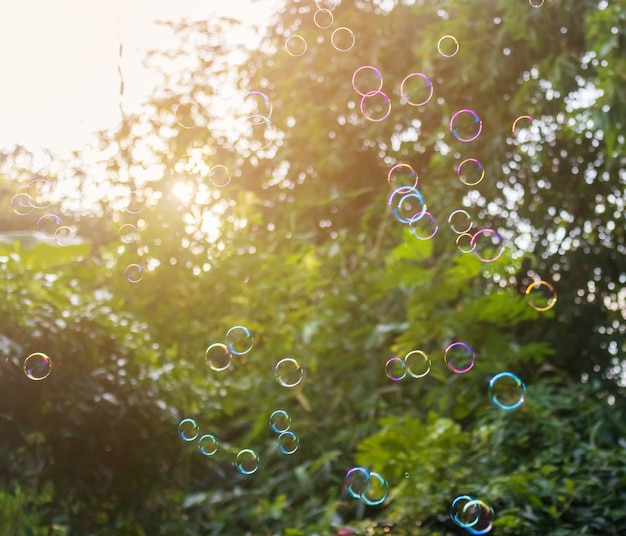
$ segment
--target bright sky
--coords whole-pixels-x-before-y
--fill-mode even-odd
[[[141,65],[145,50],[168,46],[169,32],[155,25],[154,20],[203,19],[218,14],[240,19],[247,25],[262,23],[275,11],[280,0],[0,0],[0,146],[19,143],[33,149],[44,147],[57,151],[81,148],[89,134],[97,129],[113,127],[119,123],[118,26],[124,49],[123,67],[125,84],[124,106],[128,112],[139,106],[158,79]]]

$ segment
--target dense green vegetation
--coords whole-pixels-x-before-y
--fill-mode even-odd
[[[343,534],[451,535],[467,533],[449,520],[450,502],[459,494],[482,498],[496,510],[492,535],[618,535],[626,531],[626,409],[623,362],[626,329],[625,194],[626,54],[624,1],[548,0],[538,9],[523,0],[497,1],[341,2],[329,30],[314,25],[315,2],[289,0],[278,13],[261,44],[233,73],[232,20],[170,23],[181,44],[173,51],[155,51],[148,60],[163,69],[163,82],[141,113],[128,116],[116,131],[100,133],[95,166],[84,151],[66,162],[36,160],[23,147],[4,155],[0,167],[0,276],[5,293],[0,305],[0,533],[26,535],[317,535]],[[396,162],[411,164],[439,232],[430,240],[419,240],[390,214],[387,172]],[[478,228],[498,229],[507,248],[498,261],[487,263],[458,249],[447,216],[464,207]],[[274,140],[266,149],[251,145],[241,107],[223,95],[232,85],[265,93],[271,99]],[[360,97],[350,85],[354,71],[365,64],[379,68],[392,109],[385,121],[367,121],[359,111]],[[219,373],[206,366],[204,351],[236,324],[254,331],[255,347]],[[345,494],[344,473],[356,464],[381,473],[390,483],[384,504],[371,508]],[[518,374],[527,384],[526,402],[513,412],[497,409],[486,394],[491,376],[504,370]],[[420,348],[433,360],[429,375],[393,382],[385,374],[385,361]],[[268,426],[268,415],[278,407],[288,411],[301,444],[295,455],[282,455]],[[178,422],[187,416],[220,439],[218,454],[207,458],[177,436]],[[52,206],[16,216],[14,198],[34,177],[50,181]],[[37,235],[37,220],[46,212],[57,213],[79,230],[77,239],[66,247]],[[411,72],[425,73],[433,83],[433,99],[417,108],[401,102],[399,84]],[[483,131],[475,141],[463,143],[450,134],[449,121],[455,112],[468,107],[482,119]],[[474,369],[455,375],[443,364],[443,350],[454,341],[466,341],[478,355]],[[530,307],[523,291],[537,277],[553,283],[559,295],[554,309],[540,312]],[[284,357],[295,356],[306,370],[303,382],[291,390],[276,383],[273,366]],[[51,375],[43,381],[30,381],[22,371],[25,356],[44,351],[54,361]],[[474,187],[461,183],[455,169],[467,157],[483,162],[486,177]],[[257,473],[245,477],[232,466],[237,450],[254,448],[262,459]],[[354,49],[341,53],[330,44],[333,30],[348,26],[356,36]],[[306,53],[296,58],[284,52],[285,39],[296,32],[308,42]],[[217,164],[232,170],[232,181],[221,189],[211,183],[208,170]],[[438,54],[437,41],[452,34],[461,46],[452,58]],[[124,270],[133,262],[143,265],[143,279],[129,284]],[[124,223],[138,226],[138,241],[122,240],[118,230]],[[533,125],[518,134],[511,131],[515,118],[532,115]],[[143,210],[128,210],[122,201],[131,197]]]

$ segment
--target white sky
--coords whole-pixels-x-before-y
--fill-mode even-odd
[[[123,67],[125,86],[124,106],[127,112],[137,108],[159,78],[142,67],[143,51],[166,46],[169,33],[154,24],[153,20],[203,19],[218,14],[240,19],[247,25],[262,23],[275,11],[280,0],[0,0],[0,146],[19,143],[33,149],[44,147],[58,152],[83,147],[89,133],[98,129],[113,127],[119,123],[118,26],[124,48]]]

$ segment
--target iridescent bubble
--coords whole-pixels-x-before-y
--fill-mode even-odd
[[[392,207],[392,214],[399,222],[409,224],[412,220],[416,220],[421,217],[426,213],[426,205],[421,194],[417,188],[411,187],[400,187],[393,191],[388,200],[388,205]]]
[[[178,126],[185,129],[191,129],[196,127],[203,126],[205,122],[204,117],[204,112],[202,108],[198,103],[191,101],[183,101],[175,106],[174,111],[175,121]]]
[[[403,379],[406,375],[406,366],[403,359],[398,357],[392,357],[386,362],[385,367],[385,371],[388,378],[393,381],[398,381]]]
[[[382,75],[378,69],[372,66],[364,65],[355,70],[352,77],[352,85],[354,89],[359,95],[364,96],[371,92],[381,91],[383,84],[383,80]]]
[[[349,495],[354,498],[359,499],[365,490],[366,490],[370,475],[369,471],[362,467],[354,467],[347,472],[344,479],[344,488]]]
[[[478,515],[473,513],[473,509],[465,513],[464,513],[463,509],[469,502],[474,500],[470,495],[462,495],[457,497],[452,501],[450,513],[451,520],[457,525],[463,528],[466,528],[475,524],[478,520]]]
[[[533,118],[528,115],[524,115],[517,117],[514,121],[512,125],[512,132],[515,136],[517,133],[517,129],[529,128],[533,122]]]
[[[471,235],[467,232],[472,228],[472,223],[471,218],[468,212],[462,209],[459,209],[452,212],[448,218],[448,222],[453,232],[460,235],[467,234],[471,240]]]
[[[425,376],[430,372],[431,366],[431,361],[428,355],[424,352],[420,350],[415,350],[410,352],[405,356],[404,361],[406,366],[406,370],[409,375],[414,378],[421,378]]]
[[[321,29],[327,29],[331,27],[334,21],[334,17],[332,11],[327,9],[318,9],[314,14],[314,22],[317,27]]]
[[[260,462],[260,457],[254,450],[250,449],[243,449],[237,454],[235,464],[236,469],[243,475],[249,475],[254,473],[258,470]]]
[[[331,42],[334,48],[340,52],[344,52],[348,51],[352,49],[355,43],[356,39],[354,33],[349,28],[345,27],[339,27],[332,32],[331,38]]]
[[[140,264],[130,264],[126,269],[126,277],[128,281],[132,283],[136,283],[141,281],[143,277],[143,270]]]
[[[198,441],[198,446],[200,453],[206,456],[212,456],[217,452],[219,443],[215,436],[210,434],[206,434],[201,437]]]
[[[140,234],[136,226],[132,224],[122,224],[119,229],[119,233],[121,241],[126,244],[130,244],[136,242],[140,239]]]
[[[266,94],[255,90],[247,93],[243,98],[242,111],[244,116],[250,121],[254,123],[258,123],[265,119],[270,119],[273,109],[272,102]]]
[[[454,113],[451,118],[449,127],[451,132],[456,139],[462,142],[470,142],[478,138],[478,137],[482,131],[482,122],[478,115],[473,110],[467,109],[463,109]]]
[[[473,235],[469,233],[460,233],[455,242],[459,250],[463,253],[472,253],[475,249],[475,244],[472,243]]]
[[[360,109],[364,117],[370,121],[375,122],[379,122],[384,120],[390,115],[391,109],[391,103],[387,95],[381,91],[372,91],[362,96],[360,103]]]
[[[433,96],[434,90],[431,80],[426,75],[416,72],[406,76],[401,83],[400,92],[404,102],[412,106],[422,106],[429,102]]]
[[[286,431],[279,434],[278,440],[279,448],[282,453],[288,455],[295,453],[298,449],[299,445],[299,440],[295,433],[290,431]]]
[[[68,246],[72,244],[75,240],[77,236],[77,232],[75,227],[71,226],[62,225],[55,231],[55,235],[54,237],[57,244],[61,246]]]
[[[475,355],[472,349],[466,344],[462,342],[456,342],[449,345],[444,352],[444,361],[447,367],[453,372],[458,374],[465,373],[472,369],[475,363]]]
[[[431,213],[427,212],[416,214],[409,222],[409,228],[412,235],[419,240],[428,240],[433,238],[439,230],[434,217]]]
[[[29,379],[37,381],[45,379],[50,375],[52,366],[52,361],[49,356],[44,353],[38,352],[31,354],[25,358],[23,366],[24,373]]]
[[[535,281],[528,286],[525,293],[528,303],[532,308],[540,312],[549,310],[557,303],[557,294],[553,286],[542,280],[540,281]]]
[[[389,170],[387,178],[389,184],[395,191],[399,188],[408,187],[413,188],[417,186],[418,182],[418,177],[413,167],[408,164],[401,163],[395,165]]]
[[[498,259],[504,252],[504,245],[501,236],[495,230],[489,229],[482,229],[475,232],[470,242],[470,244],[475,248],[473,252],[482,262],[492,262]]]
[[[254,342],[254,335],[246,326],[233,326],[227,331],[225,339],[226,340],[226,344],[231,353],[235,355],[243,355],[247,353],[252,349]]]
[[[291,417],[286,411],[282,410],[275,410],[270,416],[269,423],[272,430],[277,433],[281,433],[286,432],[290,428],[291,424]]]
[[[253,116],[242,121],[239,128],[239,140],[243,148],[255,152],[269,147],[274,141],[276,137],[276,129],[270,120],[261,116]]]
[[[303,55],[307,49],[307,44],[304,38],[297,34],[293,34],[288,37],[285,41],[285,49],[288,54],[294,57],[298,57]]]
[[[290,388],[290,387],[294,387],[302,381],[304,374],[304,370],[296,359],[292,358],[284,358],[277,363],[275,367],[275,376],[278,383],[282,386]]]
[[[453,57],[458,53],[459,49],[459,42],[454,36],[450,35],[443,35],[439,40],[437,44],[437,49],[440,54],[445,57]]]
[[[383,503],[388,494],[388,481],[377,472],[370,472],[368,481],[360,498],[367,506],[377,506]]]
[[[484,535],[489,533],[492,529],[493,525],[494,511],[492,507],[482,500],[472,499],[465,504],[461,516],[461,520],[466,520],[470,522],[465,525],[461,525],[472,535]]]
[[[214,186],[221,187],[227,186],[231,181],[231,175],[229,170],[226,166],[220,165],[214,165],[209,171],[208,177],[210,181]]]
[[[189,418],[185,418],[179,423],[178,430],[179,437],[184,441],[189,442],[194,441],[198,437],[199,433],[199,427],[197,422],[193,419]]]
[[[462,183],[468,186],[473,186],[479,184],[482,180],[484,178],[485,172],[484,168],[478,160],[471,158],[463,160],[458,166],[457,171],[457,176]]]
[[[205,355],[205,359],[208,366],[215,371],[222,371],[226,369],[230,366],[232,359],[232,355],[227,346],[221,343],[213,343],[206,348]]]
[[[511,410],[515,409],[523,404],[525,399],[526,385],[517,375],[509,372],[502,372],[497,374],[490,380],[488,392],[490,398],[494,405],[504,410]]]
[[[12,197],[11,202],[11,207],[14,213],[21,216],[30,214],[33,210],[34,203],[32,199],[28,194],[24,193],[18,193]]]
[[[27,194],[31,199],[31,206],[35,209],[45,209],[52,205],[51,197],[52,189],[52,183],[46,179],[40,178],[34,178],[28,182],[25,186],[19,188],[16,193],[19,194]]]
[[[58,216],[54,214],[45,214],[39,218],[37,224],[39,232],[47,239],[54,239],[56,231],[63,225],[63,220]]]
[[[128,199],[126,208],[126,212],[133,214],[138,214],[144,210],[145,206],[145,201],[141,193],[137,191],[131,191]]]

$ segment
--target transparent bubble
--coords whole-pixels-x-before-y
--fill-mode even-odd
[[[470,253],[475,251],[475,244],[472,243],[473,235],[469,233],[460,233],[455,242],[459,250],[463,253]]]
[[[519,131],[521,129],[528,128],[532,125],[533,121],[532,117],[528,115],[524,115],[517,117],[514,121],[512,125],[512,132],[515,136]]]
[[[179,423],[178,430],[179,437],[184,441],[189,442],[194,441],[198,437],[199,433],[199,426],[197,422],[193,419],[189,418],[185,418]]]
[[[307,48],[307,44],[304,38],[297,34],[293,34],[286,38],[284,47],[287,53],[293,57],[297,57],[302,56],[306,52]]]
[[[362,96],[360,103],[360,109],[364,117],[370,121],[375,122],[379,122],[384,120],[390,115],[391,109],[391,103],[387,95],[381,91],[372,91]]]
[[[382,89],[383,83],[382,75],[378,69],[372,66],[364,65],[355,70],[352,77],[352,85],[356,92],[363,97],[369,93],[379,91]]]
[[[290,431],[286,431],[279,434],[278,440],[279,448],[282,453],[288,455],[295,453],[298,449],[299,445],[299,440],[295,433]]]
[[[235,355],[243,355],[247,353],[252,349],[254,342],[254,335],[246,326],[233,326],[227,331],[225,339],[226,340],[226,344],[231,353]]]
[[[412,106],[422,106],[429,102],[433,96],[434,90],[431,80],[426,75],[416,72],[406,76],[401,83],[400,90],[401,95],[404,102]]]
[[[42,236],[48,239],[54,239],[56,231],[63,225],[63,220],[58,216],[54,214],[45,214],[39,218],[37,223],[38,229]]]
[[[413,167],[408,164],[401,163],[395,165],[389,170],[387,178],[390,185],[394,190],[405,187],[415,188],[418,183],[418,177]]]
[[[334,21],[334,17],[332,11],[327,9],[318,9],[314,14],[314,22],[317,27],[321,29],[327,29],[331,27]]]
[[[250,449],[243,449],[237,454],[235,464],[236,469],[243,475],[249,475],[254,473],[258,470],[260,462],[260,457],[254,450]]]
[[[75,227],[71,226],[62,225],[55,231],[55,235],[54,237],[57,244],[61,246],[68,246],[72,244],[76,239],[77,235],[77,231]]]
[[[490,381],[488,392],[490,398],[494,405],[504,410],[511,410],[515,409],[523,404],[525,399],[526,385],[517,375],[509,372],[503,372],[495,375]]]
[[[467,521],[466,525],[461,525],[472,535],[483,535],[487,534],[492,530],[493,524],[494,512],[492,507],[482,500],[472,499],[464,505],[460,518],[462,522]]]
[[[388,482],[378,472],[370,472],[368,481],[360,498],[367,506],[377,506],[383,503],[388,493]]]
[[[281,386],[288,387],[294,387],[302,381],[304,374],[304,370],[296,359],[292,358],[284,358],[275,365],[275,376],[277,381]]]
[[[543,6],[544,2],[544,0],[529,0],[530,5],[535,8],[538,8]]]
[[[484,168],[478,160],[471,158],[463,160],[458,166],[457,171],[457,176],[462,183],[468,186],[473,186],[479,184],[482,180],[484,178],[485,172]]]
[[[203,455],[208,456],[212,456],[217,452],[219,443],[215,436],[210,434],[206,434],[201,437],[198,441],[198,446],[199,450]]]
[[[126,269],[126,277],[129,282],[134,283],[140,282],[143,278],[143,270],[140,264],[130,264]]]
[[[405,356],[404,361],[406,366],[406,370],[409,375],[414,378],[421,378],[425,376],[430,372],[431,366],[431,361],[428,355],[424,352],[420,350],[415,350],[410,352]]]
[[[204,118],[204,110],[198,103],[191,101],[183,101],[175,106],[174,111],[175,119],[175,123],[182,128],[186,129],[190,129],[202,126],[204,126],[206,122]]]
[[[221,187],[227,186],[231,181],[231,175],[229,170],[226,166],[220,165],[214,165],[209,171],[208,177],[210,181],[214,186]]]
[[[449,127],[451,132],[456,139],[462,142],[470,142],[478,138],[478,137],[482,131],[482,122],[478,115],[473,110],[467,109],[463,109],[456,112],[451,118]]]
[[[459,209],[452,212],[448,218],[448,222],[453,232],[460,235],[463,234],[467,234],[471,240],[471,236],[468,232],[472,227],[472,222],[469,213],[462,209]]]
[[[369,471],[362,467],[354,467],[347,472],[344,479],[344,488],[349,495],[354,498],[359,499],[366,489],[370,476]]]
[[[437,44],[437,49],[440,54],[445,57],[453,57],[458,53],[459,49],[459,42],[454,36],[450,35],[443,35],[439,40]]]
[[[444,361],[446,365],[452,372],[460,374],[465,373],[472,369],[475,363],[475,355],[472,349],[466,344],[462,342],[455,342],[447,347],[444,352]]]
[[[345,27],[339,27],[332,32],[331,38],[331,42],[334,48],[340,52],[344,52],[348,51],[352,49],[355,43],[356,39],[354,33],[349,28]]]
[[[11,202],[11,207],[14,213],[18,215],[28,215],[33,211],[33,207],[34,203],[32,199],[28,194],[24,193],[18,193],[12,197]]]
[[[127,203],[126,208],[126,212],[133,214],[138,214],[144,210],[145,206],[145,201],[141,193],[137,191],[131,191]]]
[[[206,348],[205,355],[205,359],[208,366],[215,371],[222,371],[230,367],[232,359],[232,355],[227,346],[221,343],[213,343]]]
[[[392,214],[399,222],[409,224],[412,220],[416,220],[421,217],[426,213],[426,205],[421,194],[417,188],[411,187],[402,187],[397,189],[389,196],[388,205],[392,207]]]
[[[270,119],[273,109],[272,102],[266,94],[259,91],[250,91],[243,97],[242,112],[244,116],[250,121],[254,123],[259,123],[266,119]]]
[[[411,234],[420,240],[428,240],[433,238],[439,230],[434,217],[431,213],[427,212],[416,214],[409,222],[409,227]]]
[[[45,209],[52,205],[51,196],[53,187],[51,182],[42,178],[36,178],[31,180],[24,186],[19,188],[16,193],[19,194],[25,194],[30,197],[31,206],[35,209]]]
[[[475,515],[472,519],[472,514],[471,510],[466,513],[462,512],[464,508],[469,502],[474,500],[470,495],[462,495],[457,497],[452,501],[450,513],[450,517],[455,524],[463,528],[470,526],[478,521],[478,515]]]
[[[504,252],[504,245],[501,236],[495,230],[489,229],[480,229],[472,237],[470,244],[475,248],[473,252],[482,262],[492,262],[498,259]]]
[[[286,432],[290,428],[291,424],[291,417],[286,411],[282,410],[275,410],[270,416],[269,423],[272,430],[277,433],[281,433]]]
[[[406,366],[403,359],[398,357],[392,357],[386,362],[385,367],[385,371],[388,378],[393,381],[398,381],[403,379],[406,375]]]
[[[276,129],[270,120],[261,116],[253,116],[241,121],[239,128],[239,135],[241,146],[254,152],[267,148],[274,142],[277,134]]]
[[[119,229],[119,233],[121,241],[126,244],[130,244],[136,242],[140,239],[140,234],[136,226],[132,224],[122,224]]]
[[[337,0],[315,0],[316,7],[319,9],[334,10],[337,5]]]
[[[45,379],[50,375],[52,366],[52,361],[49,356],[44,353],[37,352],[31,354],[25,358],[23,366],[24,373],[29,379],[37,381]]]
[[[557,302],[557,294],[553,286],[543,280],[541,281],[536,281],[530,284],[525,291],[525,295],[529,305],[534,309],[538,311],[546,311],[551,309]]]
[[[404,473],[404,477],[407,479],[410,478],[410,474],[408,471]]]

